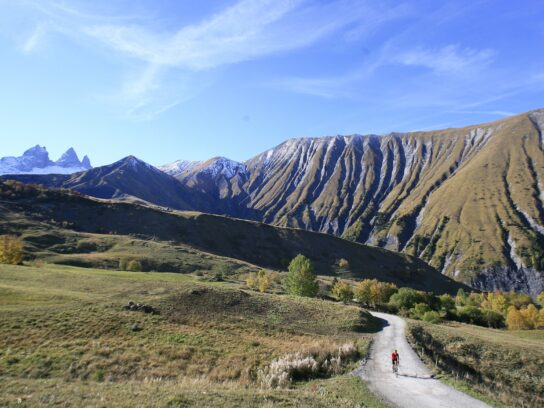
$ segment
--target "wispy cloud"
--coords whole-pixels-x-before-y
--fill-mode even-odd
[[[340,0],[318,3],[305,0],[241,0],[211,16],[196,23],[182,26],[170,32],[164,32],[155,21],[129,17],[119,18],[114,15],[69,7],[62,3],[28,1],[24,3],[31,6],[58,27],[58,32],[74,37],[85,37],[101,44],[118,54],[144,65],[140,73],[131,75],[123,84],[117,96],[109,98],[128,105],[127,113],[143,112],[148,105],[150,112],[161,112],[186,99],[184,95],[172,95],[168,78],[184,79],[193,75],[238,63],[306,47],[343,29],[347,30],[346,39],[360,38],[364,32],[372,30],[381,24],[406,13],[403,7],[377,6],[370,1]],[[28,55],[35,50],[50,28],[48,24],[40,23],[26,40],[22,48]],[[153,115],[145,112],[144,117],[149,118]]]
[[[486,66],[492,62],[496,54],[495,50],[489,49],[483,49],[463,48],[457,45],[448,45],[438,49],[418,48],[400,53],[391,61],[405,65],[423,67],[430,69],[435,72],[441,74],[464,74],[475,69],[480,69]]]
[[[37,25],[33,31],[25,40],[20,49],[26,54],[30,54],[35,51],[38,46],[43,42],[44,38],[48,33],[50,29],[50,25],[47,23],[42,23]]]

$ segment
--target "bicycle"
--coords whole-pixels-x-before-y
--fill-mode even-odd
[[[392,369],[394,374],[398,377],[398,375],[399,361],[397,360],[393,362],[393,366]]]

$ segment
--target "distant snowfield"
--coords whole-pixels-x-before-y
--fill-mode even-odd
[[[19,170],[7,167],[0,167],[0,175],[21,174],[37,174],[41,175],[52,174],[70,174],[88,170],[83,167],[72,167],[50,166],[42,168],[34,168],[28,171],[19,171]]]

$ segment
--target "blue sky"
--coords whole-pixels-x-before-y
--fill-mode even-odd
[[[34,144],[46,145],[54,159],[72,145],[80,155],[88,154],[95,165],[107,164],[131,153],[157,166],[178,159],[198,160],[220,155],[243,161],[292,137],[421,130],[460,126],[492,120],[544,106],[544,2],[532,0],[457,1],[317,0],[227,0],[199,1],[118,0],[98,1],[68,0],[0,0],[0,156],[18,155]]]

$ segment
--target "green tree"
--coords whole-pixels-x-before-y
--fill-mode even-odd
[[[460,288],[457,293],[456,297],[455,298],[455,302],[457,306],[463,306],[466,304],[467,296],[465,292],[462,288]]]
[[[343,281],[338,281],[334,286],[331,291],[333,296],[345,303],[347,303],[353,299],[354,295],[352,286],[348,283]]]
[[[412,312],[413,316],[419,319],[422,319],[424,314],[430,311],[430,307],[425,303],[418,303],[411,309],[411,314]]]
[[[320,289],[314,271],[314,266],[311,260],[303,255],[299,254],[289,264],[287,277],[285,279],[284,283],[286,291],[290,294],[300,296],[311,297],[315,297]]]
[[[442,294],[444,295],[439,296],[440,306],[441,309],[445,311],[449,311],[455,309],[455,301],[451,295],[447,294]]]
[[[429,303],[429,299],[428,295],[424,292],[418,291],[414,289],[405,287],[399,289],[398,292],[391,296],[389,303],[396,306],[400,309],[408,310],[414,307],[418,303]]]
[[[537,300],[540,305],[544,307],[544,291],[542,292],[538,295]]]

